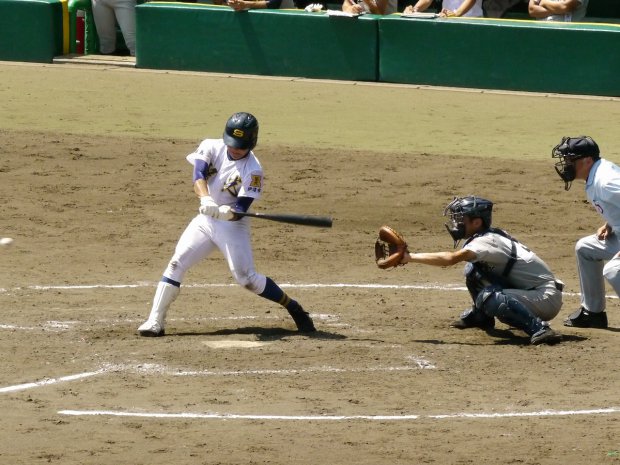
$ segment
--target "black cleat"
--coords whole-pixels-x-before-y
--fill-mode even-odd
[[[554,344],[559,343],[562,339],[562,334],[558,333],[549,327],[545,325],[543,328],[531,336],[531,345],[548,344]]]
[[[457,320],[453,321],[449,326],[458,329],[480,328],[486,330],[493,329],[495,325],[495,318],[485,314],[481,311],[473,308],[464,311]]]
[[[299,332],[308,333],[317,331],[315,327],[312,320],[307,312],[299,305],[294,310],[287,310],[293,319],[297,327]]]
[[[596,313],[590,312],[582,307],[573,313],[563,322],[564,326],[570,327],[606,329],[608,326],[608,321],[606,312],[604,311]]]

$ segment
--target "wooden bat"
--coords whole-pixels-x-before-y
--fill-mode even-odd
[[[308,226],[323,227],[332,227],[332,217],[315,216],[292,214],[273,214],[253,212],[234,212],[238,216],[245,216],[262,219],[270,220],[278,222],[288,223]]]

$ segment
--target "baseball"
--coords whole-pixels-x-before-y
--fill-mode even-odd
[[[15,241],[11,238],[7,237],[0,239],[0,245],[3,246],[9,246]]]

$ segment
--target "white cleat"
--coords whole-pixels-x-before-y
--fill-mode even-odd
[[[147,337],[159,337],[165,335],[165,331],[163,327],[160,323],[147,320],[138,328],[138,332],[140,336]]]

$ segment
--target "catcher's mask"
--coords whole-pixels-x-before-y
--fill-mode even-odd
[[[560,143],[553,148],[552,153],[552,158],[558,158],[559,160],[555,165],[555,169],[558,174],[565,183],[565,190],[569,190],[572,182],[576,176],[575,161],[581,158],[591,157],[595,160],[599,160],[600,154],[599,147],[591,137],[585,136],[577,137],[563,137]]]
[[[227,121],[223,135],[223,139],[226,145],[239,149],[244,149],[251,150],[256,146],[258,135],[259,126],[256,118],[252,114],[244,112],[240,112],[232,115]]]
[[[485,229],[491,228],[493,203],[491,201],[475,196],[468,196],[466,197],[455,197],[454,200],[447,205],[444,211],[444,216],[449,216],[449,222],[445,223],[446,228],[454,241],[454,247],[456,247],[461,239],[466,237],[465,225],[463,220],[465,216],[472,218],[481,218]]]

